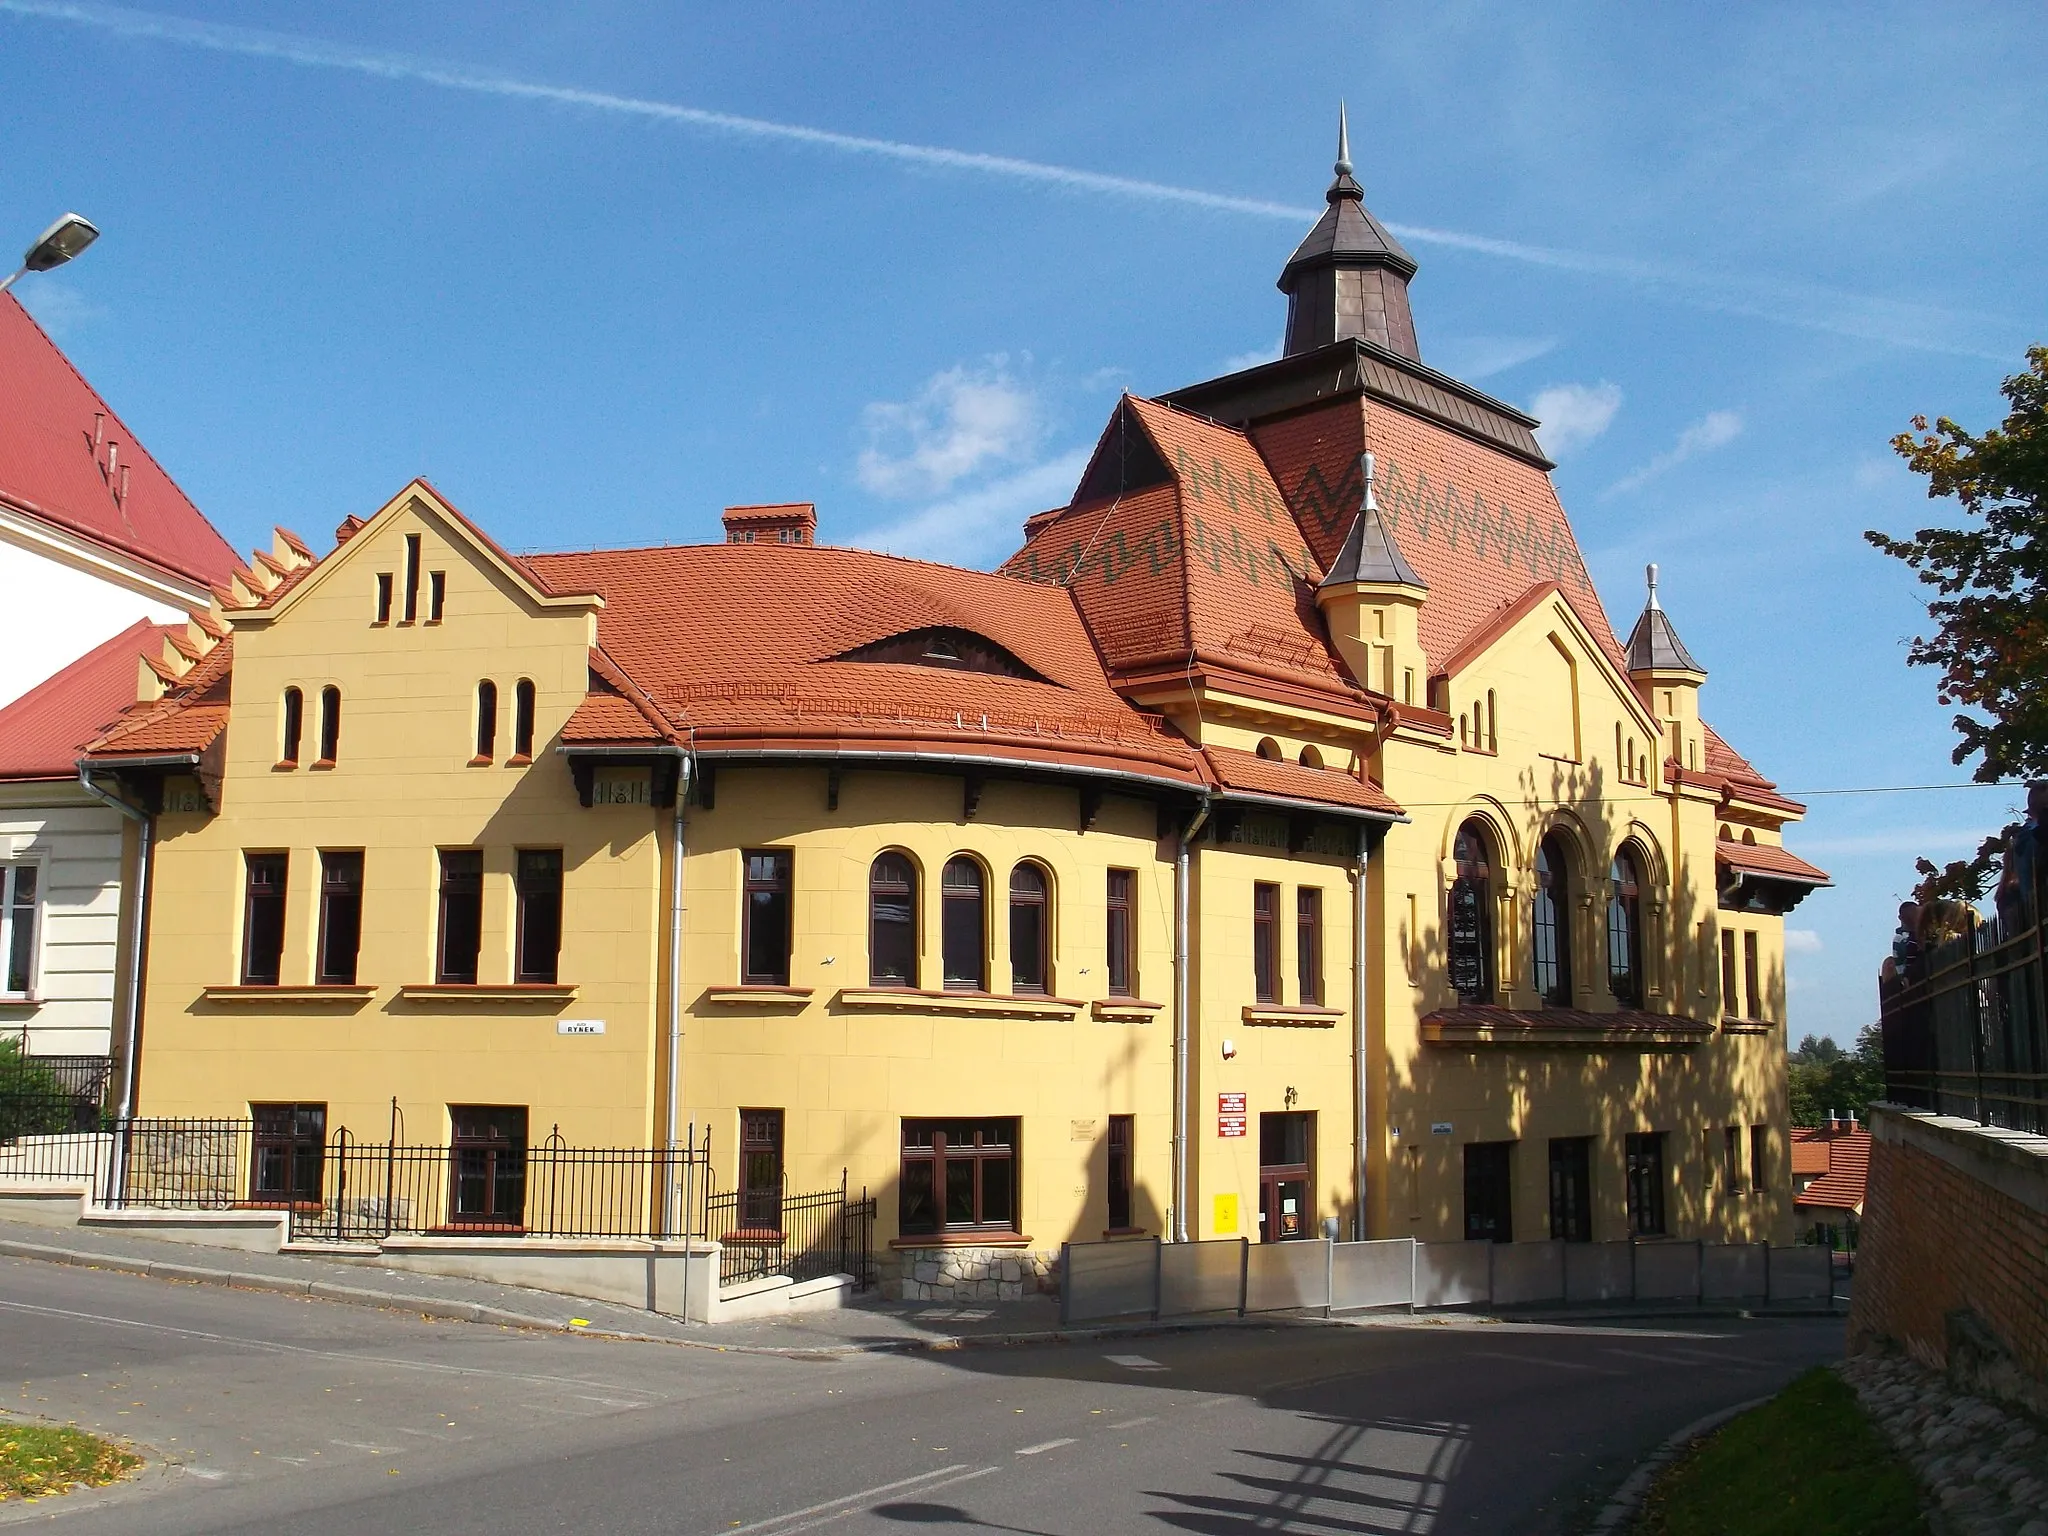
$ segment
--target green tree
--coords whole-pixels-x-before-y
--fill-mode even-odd
[[[74,1100],[59,1079],[44,1064],[22,1054],[17,1040],[0,1038],[0,1144],[22,1136],[66,1133],[73,1128]]]
[[[1872,1023],[1859,1032],[1854,1050],[1845,1052],[1834,1040],[1808,1035],[1787,1060],[1793,1124],[1809,1126],[1821,1124],[1833,1113],[1865,1117],[1868,1104],[1885,1096],[1880,1028]]]

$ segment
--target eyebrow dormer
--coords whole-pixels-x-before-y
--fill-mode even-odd
[[[1051,682],[1000,644],[974,632],[951,626],[935,626],[914,630],[859,646],[828,659],[837,661],[920,666],[1009,677],[1041,683]]]

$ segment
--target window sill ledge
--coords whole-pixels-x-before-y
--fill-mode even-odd
[[[0,994],[0,1008],[18,1008],[39,1006],[41,999],[39,995],[33,992],[26,993],[10,993]]]
[[[1096,1000],[1091,1005],[1092,1016],[1098,1021],[1118,1023],[1149,1024],[1164,1009],[1164,1004],[1133,999],[1113,998]]]
[[[1247,1005],[1242,1008],[1241,1016],[1245,1024],[1260,1026],[1308,1027],[1325,1028],[1332,1027],[1345,1016],[1343,1011],[1319,1007],[1286,1007],[1274,1005]]]
[[[574,984],[521,983],[517,984],[412,984],[399,987],[397,996],[404,1001],[467,1004],[531,1003],[565,1003],[575,1000],[577,989]]]
[[[1771,1033],[1775,1027],[1770,1021],[1724,1018],[1719,1026],[1722,1034],[1739,1035],[1765,1035]]]
[[[1113,1240],[1139,1238],[1148,1236],[1148,1229],[1136,1227],[1105,1229],[1102,1234],[1103,1240]]]
[[[1040,995],[1007,995],[978,992],[848,987],[836,994],[835,1002],[848,1010],[954,1014],[1006,1018],[1072,1020],[1083,1006],[1080,1001]]]
[[[751,985],[708,987],[701,996],[702,1004],[718,1007],[740,1006],[799,1009],[807,1005],[815,990],[805,986]]]
[[[1033,1238],[1010,1231],[950,1232],[901,1237],[891,1240],[888,1246],[893,1250],[937,1249],[989,1247],[1021,1248],[1030,1246]]]
[[[373,998],[376,989],[369,985],[350,984],[282,985],[235,984],[203,987],[200,996],[207,1003],[266,1006],[329,1005],[359,1006]]]

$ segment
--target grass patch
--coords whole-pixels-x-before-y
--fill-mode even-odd
[[[98,1487],[118,1480],[141,1466],[143,1459],[96,1436],[72,1428],[0,1423],[0,1501],[17,1498],[33,1499],[83,1486]]]
[[[1637,1536],[1853,1536],[1927,1536],[1917,1482],[1862,1411],[1852,1389],[1831,1369],[1817,1368],[1800,1377],[1772,1401],[1733,1420],[1680,1457],[1653,1488],[1633,1529]]]

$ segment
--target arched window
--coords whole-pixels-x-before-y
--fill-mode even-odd
[[[1455,873],[1448,899],[1447,954],[1451,984],[1463,1002],[1490,1003],[1494,996],[1490,840],[1482,823],[1473,819],[1459,829],[1454,844]]]
[[[280,764],[296,767],[299,762],[303,721],[303,695],[298,687],[289,687],[284,690],[282,705]]]
[[[1563,844],[1555,835],[1540,843],[1535,862],[1536,884],[1532,928],[1533,982],[1538,995],[1548,1004],[1567,1007],[1571,1001],[1569,864]]]
[[[1049,879],[1042,867],[1029,862],[1016,865],[1011,873],[1009,890],[1012,991],[1018,993],[1042,993],[1048,990],[1050,934],[1049,913]]]
[[[1256,755],[1261,758],[1272,761],[1283,761],[1284,755],[1278,743],[1271,737],[1260,739],[1256,748]]]
[[[870,867],[870,986],[915,988],[917,984],[916,872],[910,860],[901,854],[892,852],[879,855]]]
[[[1617,854],[1610,872],[1611,891],[1607,917],[1607,955],[1609,988],[1618,1003],[1628,1007],[1640,1007],[1643,1001],[1641,900],[1641,860],[1632,845],[1625,845]]]
[[[513,751],[516,758],[530,761],[533,754],[536,692],[533,681],[521,678],[515,686],[515,714]]]
[[[1301,750],[1299,756],[1299,761],[1302,766],[1317,768],[1321,768],[1325,765],[1322,756],[1318,748],[1313,745],[1304,745]]]
[[[981,866],[972,858],[958,855],[947,862],[942,873],[942,962],[944,986],[950,990],[986,991],[986,933],[984,877]]]
[[[319,762],[331,766],[337,758],[341,715],[341,694],[338,687],[329,685],[322,689]]]
[[[476,697],[476,727],[474,764],[490,763],[494,755],[497,714],[497,690],[494,682],[487,679],[479,682]]]

